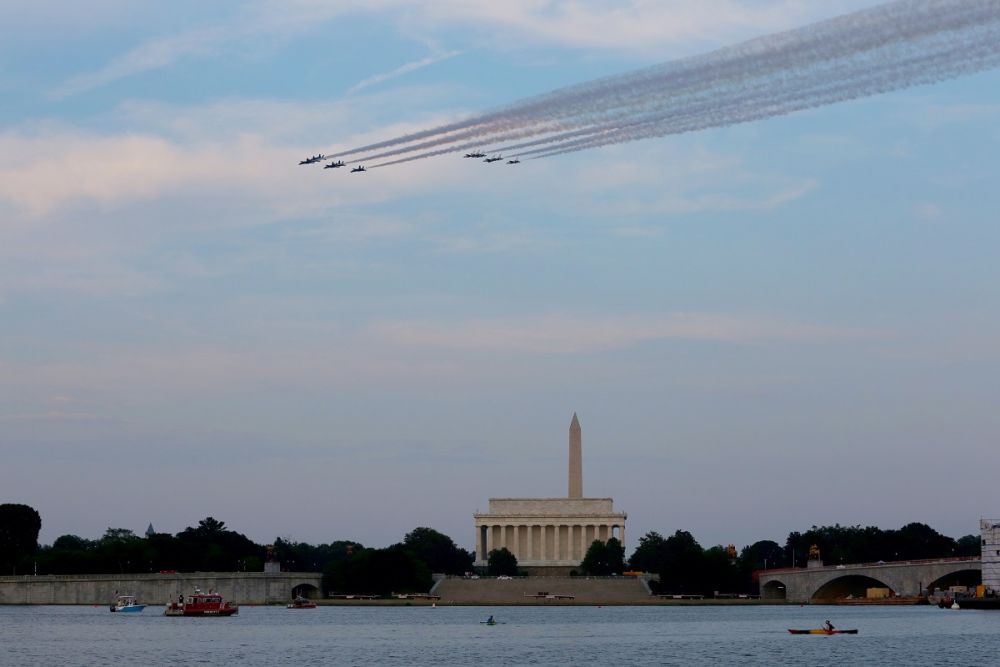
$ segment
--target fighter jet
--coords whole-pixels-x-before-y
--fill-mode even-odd
[[[359,165],[359,166],[352,169],[350,173],[356,173],[365,172],[366,170],[364,166],[363,165]]]
[[[317,163],[325,159],[325,156],[321,154],[303,160],[298,163],[300,165],[312,164]]]
[[[342,161],[336,161],[329,164],[323,166],[324,170],[325,169],[337,168],[345,166],[345,163]]]
[[[464,155],[464,158],[482,158],[486,157],[486,154],[481,152],[475,151],[476,152],[471,152]]]
[[[507,160],[507,164],[510,165],[519,164],[520,162],[520,160],[516,158],[508,161]]]
[[[490,163],[497,162],[503,160],[503,159],[502,155],[495,155],[497,156],[490,157],[483,160],[486,163]]]

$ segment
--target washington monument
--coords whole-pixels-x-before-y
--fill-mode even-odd
[[[568,498],[573,499],[583,498],[582,485],[582,435],[581,428],[576,413],[574,413],[569,430],[569,466],[568,489]]]
[[[521,498],[499,497],[489,498],[489,511],[485,513],[474,512],[476,555],[476,567],[487,567],[490,552],[506,547],[517,558],[519,566],[534,575],[566,576],[581,563],[590,544],[595,540],[606,541],[614,536],[624,543],[626,514],[614,511],[612,498],[586,498],[583,494],[582,471],[582,433],[578,417],[574,412],[569,429],[568,495],[564,497]]]

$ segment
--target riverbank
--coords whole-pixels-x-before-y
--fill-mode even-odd
[[[754,600],[722,599],[682,600],[651,598],[644,600],[614,600],[598,602],[574,600],[549,600],[527,599],[522,601],[512,600],[501,601],[480,599],[455,600],[387,599],[357,600],[330,599],[314,600],[320,606],[345,606],[374,607],[385,606],[398,607],[402,606],[441,607],[481,607],[485,606],[520,607],[597,607],[660,606],[694,607],[701,606],[749,606],[774,605],[783,606],[789,603],[781,600]]]

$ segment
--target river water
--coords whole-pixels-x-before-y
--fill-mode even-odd
[[[1000,665],[1000,612],[942,610],[935,607],[726,606],[716,607],[324,607],[311,610],[288,610],[282,607],[243,607],[235,618],[164,618],[161,607],[149,607],[140,614],[111,614],[106,607],[0,606],[0,664],[5,666],[104,665],[409,665],[881,665]],[[786,629],[819,627],[829,617],[838,628],[859,628],[858,636],[791,636]],[[492,613],[500,623],[494,627],[479,623]]]

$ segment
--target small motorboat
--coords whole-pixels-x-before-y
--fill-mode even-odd
[[[294,598],[292,602],[285,606],[290,609],[312,609],[317,607],[316,603],[300,595]]]
[[[128,595],[118,595],[115,601],[110,606],[110,611],[114,612],[131,613],[142,612],[146,605],[137,603],[134,596]]]
[[[858,629],[852,629],[844,630],[836,629],[830,630],[819,628],[821,629],[788,629],[788,633],[795,635],[826,635],[849,634],[858,634]]]

